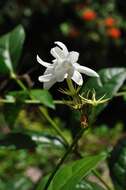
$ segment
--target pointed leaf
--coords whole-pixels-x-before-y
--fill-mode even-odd
[[[46,106],[50,108],[54,109],[55,107],[53,100],[53,99],[50,93],[46,90],[34,89],[36,90],[31,90],[30,92],[32,97],[34,97],[32,98],[41,102],[39,103],[41,103]]]
[[[83,91],[88,90],[92,90],[94,89],[98,98],[103,97],[101,96],[106,95],[105,98],[112,98],[123,84],[126,79],[126,68],[107,68],[99,71],[99,78],[93,78],[89,79],[87,83],[86,83],[82,89]]]
[[[0,38],[0,73],[6,74],[11,72],[12,74],[16,68],[17,65],[21,54],[23,43],[24,43],[25,35],[23,27],[20,25],[13,30],[7,34],[6,34]]]
[[[112,98],[117,92],[123,84],[126,79],[126,68],[107,68],[99,71],[99,78],[92,78],[88,80],[86,84],[82,87],[82,92],[86,92],[90,91],[95,90],[96,94],[96,98],[100,98],[104,96],[105,94],[105,99],[108,98]],[[100,104],[102,105],[98,105],[95,109],[96,110],[95,112],[97,116],[103,109],[106,105],[104,104]]]
[[[57,190],[55,189],[62,190],[71,190],[75,189],[76,186],[79,182],[80,184],[81,179],[88,175],[91,171],[93,169],[97,166],[98,163],[106,158],[106,153],[101,153],[101,154],[94,156],[88,156],[80,160],[78,160],[66,165],[60,169],[58,171],[54,177],[48,189],[49,190]],[[42,182],[39,183],[41,183],[38,187],[37,190],[43,190],[45,185],[47,181],[47,176],[45,180],[43,180],[43,184]]]

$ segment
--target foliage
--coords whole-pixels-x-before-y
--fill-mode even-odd
[[[25,27],[18,25],[12,30],[0,37],[0,71],[1,75],[0,100],[0,127],[1,131],[0,136],[0,189],[28,190],[32,189],[39,190],[45,190],[46,185],[49,185],[48,190],[78,189],[91,190],[95,190],[110,189],[111,184],[104,183],[103,171],[108,169],[106,166],[105,170],[100,162],[105,163],[105,159],[108,158],[110,173],[115,189],[120,190],[126,188],[125,179],[126,171],[125,162],[126,158],[125,149],[125,138],[116,145],[112,152],[111,151],[118,139],[122,136],[124,124],[119,118],[117,122],[112,129],[110,124],[106,124],[103,117],[102,123],[99,123],[99,118],[106,112],[106,108],[110,106],[112,101],[118,101],[118,96],[126,97],[125,79],[126,81],[126,70],[124,63],[117,66],[112,63],[112,67],[106,65],[106,61],[111,62],[111,57],[108,52],[113,47],[117,50],[123,48],[125,44],[124,36],[126,27],[124,15],[118,11],[120,3],[113,0],[107,2],[89,1],[79,1],[63,0],[59,2],[48,1],[42,2],[33,0],[29,2],[21,1],[14,1],[9,3],[18,7],[9,12],[9,5],[7,1],[0,5],[4,7],[0,14],[0,25],[2,26],[5,21],[5,15],[16,23],[22,23]],[[38,67],[37,72],[31,71],[31,66],[26,58],[33,50],[29,40],[30,33],[28,27],[33,24],[29,21],[39,12],[43,22],[42,36],[36,36],[35,40],[37,51],[42,50],[41,54],[46,55],[47,44],[54,39],[60,39],[59,34],[64,41],[80,44],[80,51],[84,52],[81,58],[81,64],[95,61],[98,68],[99,78],[95,78],[87,79],[82,87],[78,88],[73,85],[71,89],[64,89],[65,83],[61,84],[60,94],[56,91],[51,89],[50,92],[40,87],[35,80],[39,73]],[[92,181],[92,175],[97,177],[103,184],[103,186],[96,181]],[[48,18],[52,19],[48,27],[44,22],[48,23]],[[41,47],[37,47],[38,42],[43,42]],[[37,52],[32,55],[34,58],[34,63]],[[101,65],[102,58],[105,65]],[[90,56],[92,51],[94,57]],[[109,174],[106,178],[110,180]],[[33,87],[33,80],[36,84]],[[33,25],[37,23],[35,20]],[[98,168],[100,172],[96,172]],[[66,114],[69,119],[66,119]]]
[[[126,156],[126,139],[124,136],[116,145],[113,150],[111,154],[111,158],[110,156],[109,161],[110,172],[113,182],[115,186],[115,189],[120,190],[122,190],[126,188],[125,175],[126,177],[126,158],[125,160]]]
[[[91,170],[95,168],[99,161],[104,160],[106,156],[105,153],[102,153],[102,154],[95,156],[87,156],[87,157],[69,164],[60,169],[59,170],[53,179],[49,187],[49,190],[52,190],[58,188],[60,190],[64,189],[65,188],[66,190],[70,189],[74,189],[79,182],[80,182],[82,178],[86,176]],[[41,189],[41,183],[40,185],[40,189],[39,186],[37,190]],[[65,180],[64,182],[64,178],[65,176]],[[45,182],[47,179],[43,181]],[[44,190],[44,187],[43,188]]]

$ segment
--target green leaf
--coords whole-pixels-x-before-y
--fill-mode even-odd
[[[9,128],[13,129],[15,125],[15,123],[22,108],[22,104],[18,103],[19,104],[15,103],[13,105],[9,104],[5,104],[3,107],[3,112],[6,123],[7,123]]]
[[[105,190],[105,189],[96,183],[90,181],[85,179],[84,181],[83,179],[80,183],[76,184],[76,186],[72,189],[69,190]],[[36,190],[44,190],[44,188],[48,180],[49,176],[50,175],[46,176],[45,176],[42,181],[39,185]],[[53,190],[51,186],[51,189],[48,190]]]
[[[126,189],[126,137],[122,137],[124,138],[121,138],[115,146],[111,153],[111,154],[108,160],[109,167],[110,173],[110,175],[112,179],[113,183],[115,187],[115,190],[122,190]]]
[[[93,78],[89,79],[87,83],[84,85],[82,89],[83,91],[92,90],[94,89],[96,92],[97,99],[105,95],[105,98],[111,98],[116,94],[119,89],[123,84],[126,79],[126,68],[107,68],[99,71],[99,74],[100,78]]]
[[[75,189],[76,185],[81,181],[81,179],[88,175],[91,171],[93,169],[97,166],[98,163],[106,158],[106,154],[105,153],[101,153],[101,154],[94,156],[88,156],[80,160],[72,162],[73,163],[68,164],[60,169],[58,171],[54,177],[48,189],[49,190],[67,190],[71,190]],[[39,190],[40,189],[42,190],[44,189],[44,185],[41,186],[42,187],[43,187],[42,189],[40,187],[40,185],[37,190]],[[46,184],[45,180],[44,179],[43,183]]]
[[[55,107],[53,100],[53,99],[50,93],[46,90],[34,89],[36,90],[31,90],[30,93],[33,98],[34,99],[40,101],[40,103],[41,103],[46,106],[50,108],[54,109]]]
[[[1,37],[0,40],[0,72],[3,74],[14,73],[15,68],[16,69],[21,53],[25,37],[25,35],[23,27],[20,25],[13,30],[7,34]]]
[[[76,185],[75,189],[71,189],[74,190],[104,190],[103,187],[102,187],[96,183],[92,182],[88,180],[83,180],[82,182]]]
[[[21,91],[11,91],[7,94],[6,99],[11,98],[11,97],[18,103],[24,103],[25,100],[30,98],[29,97],[29,96],[27,92],[23,90],[19,90]]]
[[[96,98],[100,98],[104,96],[105,94],[105,99],[108,98],[113,98],[116,94],[117,92],[123,84],[126,79],[126,68],[107,68],[99,71],[99,74],[100,78],[90,78],[87,82],[82,88],[82,93],[84,93],[90,91],[95,90],[96,94]],[[102,105],[98,105],[95,109],[95,114],[98,115],[103,109],[106,105],[107,104],[100,104]]]

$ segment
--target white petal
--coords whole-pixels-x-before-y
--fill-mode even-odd
[[[37,59],[38,63],[39,63],[44,66],[48,68],[53,66],[51,65],[53,64],[48,63],[44,61],[37,55]]]
[[[52,79],[48,82],[44,82],[43,87],[45,89],[49,89],[56,83],[56,79],[54,78]]]
[[[44,75],[52,74],[53,76],[54,71],[53,73],[54,67],[50,67],[52,68],[47,68],[44,73]]]
[[[67,54],[69,53],[67,47],[61,42],[58,41],[54,42],[56,44],[62,49],[65,56],[69,55]]]
[[[75,70],[73,75],[71,79],[76,83],[81,86],[83,84],[83,80],[82,76],[79,72]]]
[[[55,47],[51,49],[50,52],[53,56],[53,57],[57,59],[61,59],[61,60],[65,58],[65,56],[62,50],[58,47]]]
[[[77,62],[79,57],[79,53],[74,51],[71,51],[69,54],[69,56],[71,63],[76,63]]]
[[[64,80],[65,79],[68,77],[68,73],[67,72],[64,76]]]
[[[87,67],[79,65],[80,64],[76,63],[74,64],[75,70],[76,68],[79,72],[92,77],[99,77],[98,73],[91,69]]]
[[[67,73],[63,72],[58,72],[60,73],[56,73],[55,75],[57,82],[62,82],[65,78]]]
[[[38,80],[41,82],[49,82],[52,77],[52,74],[49,74],[45,75],[39,76]]]

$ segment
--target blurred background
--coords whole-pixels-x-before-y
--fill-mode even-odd
[[[36,61],[36,57],[37,53],[43,60],[49,62],[53,59],[50,54],[50,50],[54,45],[54,41],[61,41],[67,46],[69,50],[74,50],[80,52],[79,63],[97,71],[103,68],[112,67],[125,67],[126,63],[126,2],[122,0],[44,0],[0,0],[0,37],[14,29],[17,25],[21,24],[24,28],[26,34],[26,38],[21,56],[17,69],[18,75],[22,77],[24,83],[30,88],[38,88],[43,89],[42,84],[38,80],[38,76],[44,72],[44,68]],[[41,168],[43,168],[46,163],[51,162],[43,172],[47,173],[56,161],[56,158],[60,156],[60,151],[54,150],[51,153],[51,148],[41,151],[41,145],[37,146],[37,150],[34,150],[34,143],[27,151],[20,149],[16,151],[0,149],[0,163],[1,167],[0,172],[0,190],[9,189],[10,185],[12,185],[14,190],[16,189],[15,184],[19,179],[18,189],[23,190],[27,190],[32,189],[32,183],[35,183],[42,175]],[[88,140],[93,139],[90,144],[93,142],[100,144],[100,142],[96,142],[97,137],[104,137],[104,142],[99,149],[109,144],[110,138],[112,145],[122,131],[125,131],[126,117],[126,98],[120,97],[115,97],[98,117],[95,124],[102,127],[96,130]],[[24,128],[40,132],[43,125],[47,124],[43,118],[43,124],[39,118],[36,122],[37,113],[34,106],[27,106],[20,113],[15,128]],[[72,119],[70,109],[65,106],[57,106],[56,112],[50,111],[50,113],[56,122],[65,129],[70,129],[74,136],[74,129],[70,127]],[[18,90],[19,88],[14,82],[10,81],[5,84],[3,81],[8,77],[1,74],[0,77],[1,84],[0,89],[0,97],[9,91]],[[66,85],[65,82],[58,84],[57,82],[50,91],[54,99],[61,99],[63,96],[57,89]],[[1,129],[4,133],[8,133],[9,129],[5,121],[6,117],[1,116]],[[89,145],[87,149],[95,152],[97,148]],[[68,139],[71,138],[67,131],[63,132],[68,135]],[[15,139],[19,139],[19,148],[20,146],[20,139],[17,135]],[[4,183],[8,181],[8,186]],[[11,128],[13,128],[13,123],[12,121]],[[8,109],[5,112],[9,114]],[[26,140],[25,145],[29,139]],[[21,184],[26,184],[23,186],[19,184]],[[85,82],[87,79],[85,76]],[[4,129],[3,125],[6,126]]]
[[[125,1],[121,0],[98,0],[94,1],[88,0],[60,0],[62,1],[54,0],[13,0],[9,1],[5,0],[0,0],[0,6],[1,10],[0,15],[0,35],[4,34],[10,31],[19,24],[23,24],[26,34],[26,38],[21,58],[18,67],[18,71],[20,75],[25,73],[29,74],[31,78],[30,85],[34,85],[37,87],[42,88],[42,84],[38,83],[38,76],[44,72],[43,68],[36,61],[36,55],[38,54],[45,60],[49,62],[52,60],[49,50],[54,46],[54,41],[62,41],[71,50],[75,50],[81,53],[80,54],[79,63],[97,70],[107,67],[125,67],[126,53],[126,15],[125,11],[126,5]],[[125,113],[126,109],[125,103],[122,103],[122,99],[119,98],[117,103],[112,102],[109,108],[103,114],[104,119],[112,125],[116,122],[117,119],[126,121]],[[60,96],[56,90],[58,85],[57,83],[55,91],[53,87],[54,98],[58,98]]]

